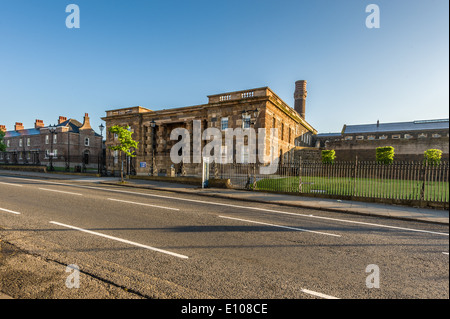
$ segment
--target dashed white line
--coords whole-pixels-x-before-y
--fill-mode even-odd
[[[448,255],[450,254],[447,252],[443,252],[443,254]]]
[[[303,292],[307,294],[313,295],[321,298],[328,299],[339,299],[339,298],[332,296],[328,295],[313,291],[305,289],[301,289],[301,292]]]
[[[180,258],[184,259],[188,259],[189,257],[187,256],[171,252],[166,250],[160,249],[146,245],[127,240],[112,236],[92,231],[73,226],[64,224],[58,222],[52,221],[49,223],[54,224],[59,226],[68,228],[76,230],[94,235],[109,239],[128,244],[154,251],[155,251]]]
[[[14,211],[2,208],[0,208],[0,211],[2,211],[18,215],[22,214],[21,213]]]
[[[155,205],[143,203],[136,202],[123,200],[116,199],[112,198],[108,198],[108,200],[113,201],[121,202],[131,204],[143,206],[147,206],[150,207],[166,209],[170,210],[179,211],[179,209],[175,208],[173,208],[162,206]]]
[[[0,184],[11,186],[23,187],[23,185],[19,184],[8,183],[4,182],[0,182]]]
[[[251,223],[264,225],[274,227],[282,228],[292,230],[300,231],[305,232],[309,232],[324,235],[332,236],[337,237],[342,237],[339,235],[315,231],[304,229],[294,227],[286,226],[279,225],[261,222],[231,217],[225,216],[220,216],[218,217],[223,218],[230,219],[240,221]]]
[[[73,195],[82,196],[82,194],[78,193],[69,192],[57,190],[44,188],[38,188],[41,190],[55,192],[67,194]]]

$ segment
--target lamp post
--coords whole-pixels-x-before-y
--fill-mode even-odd
[[[50,154],[50,171],[54,171],[53,160],[53,149],[54,135],[57,134],[56,131],[56,125],[50,125],[49,127],[48,125],[49,132],[51,135],[51,150],[49,156]]]
[[[101,134],[101,148],[100,165],[99,167],[100,173],[103,177],[104,166],[104,162],[103,145],[103,131],[105,127],[102,122],[101,125],[99,127]]]

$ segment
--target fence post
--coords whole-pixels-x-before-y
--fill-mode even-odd
[[[357,178],[358,162],[358,157],[356,154],[355,166],[354,171],[354,175],[353,196],[356,196],[357,186]]]
[[[425,200],[425,185],[427,178],[427,168],[428,164],[426,160],[425,163],[423,165],[423,176],[422,185],[420,193],[420,200],[421,202]]]
[[[299,185],[298,190],[299,188],[299,193],[302,193],[302,158],[300,155],[299,162]]]

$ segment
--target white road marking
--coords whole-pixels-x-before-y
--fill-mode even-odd
[[[339,299],[339,298],[332,296],[328,295],[313,291],[305,289],[301,289],[302,292],[316,296],[327,299]]]
[[[53,221],[50,221],[50,223],[64,227],[76,230],[98,236],[113,240],[132,245],[142,248],[155,251],[173,256],[184,259],[188,259],[189,257],[179,254],[149,246],[123,239],[117,237],[111,236],[96,232],[69,225],[68,225]]]
[[[118,190],[88,186],[76,185],[53,182],[33,179],[19,178],[14,177],[4,176],[5,178],[14,179],[18,179],[36,181],[44,183],[74,187],[92,189],[129,194],[154,197],[172,199],[183,201],[192,202],[222,206],[262,211],[295,216],[328,220],[339,222],[348,223],[385,228],[408,231],[426,233],[445,236],[449,236],[449,234],[445,233],[423,230],[401,227],[391,226],[379,224],[361,222],[320,216],[286,212],[282,211],[248,206],[244,206],[221,203],[215,202],[181,198],[174,197],[161,195],[141,193],[137,192]]]
[[[443,252],[443,254],[448,255],[450,254],[447,252]]]
[[[73,195],[82,196],[82,194],[78,193],[69,192],[57,190],[50,189],[44,188],[38,188],[41,190],[55,192],[67,194]]]
[[[179,211],[179,209],[167,207],[155,205],[143,203],[129,201],[116,199],[112,198],[108,198],[108,200],[120,202],[132,204],[144,206],[159,208],[166,209],[170,210]]]
[[[23,187],[23,185],[10,183],[2,182],[0,182],[0,184],[9,185],[7,186],[12,186]]]
[[[293,227],[279,225],[266,223],[243,219],[225,216],[220,216],[218,217],[223,218],[230,219],[240,221],[251,223],[264,225],[269,226],[281,228],[293,230],[305,232],[309,232],[319,234],[326,235],[330,236],[341,237],[340,235],[315,231],[304,229]]]
[[[0,211],[2,211],[18,215],[22,214],[21,213],[6,209],[0,208]]]

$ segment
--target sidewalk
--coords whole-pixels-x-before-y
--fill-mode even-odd
[[[351,201],[291,195],[246,191],[242,190],[211,188],[203,189],[198,186],[157,181],[133,179],[126,180],[126,184],[122,185],[118,183],[120,179],[108,177],[94,177],[48,173],[27,172],[0,170],[0,175],[21,176],[35,177],[49,179],[80,181],[88,181],[103,184],[127,187],[150,189],[212,197],[247,201],[252,202],[269,203],[302,208],[317,209],[335,212],[349,213],[417,221],[449,225],[449,210],[443,210],[392,205],[366,202]]]
[[[269,193],[240,190],[212,188],[203,189],[197,186],[188,185],[146,180],[126,180],[126,184],[119,185],[117,178],[115,181],[99,182],[102,184],[139,188],[160,190],[181,193],[213,197],[264,203],[276,204],[294,207],[325,210],[328,211],[366,215],[417,221],[448,225],[449,223],[449,211],[436,209],[420,208],[365,202],[339,200],[291,195]]]

